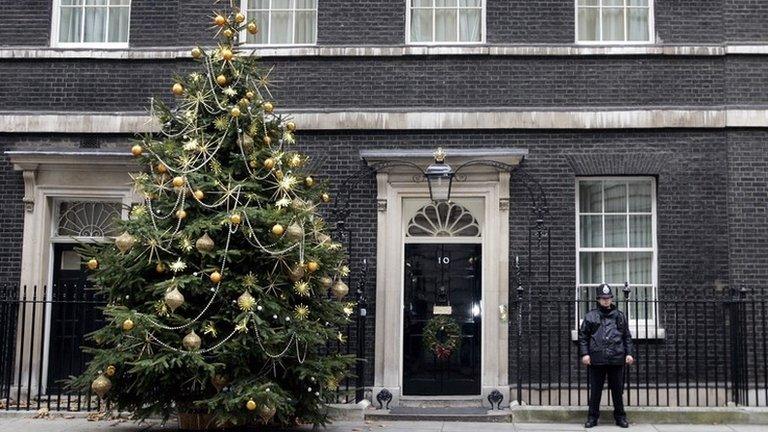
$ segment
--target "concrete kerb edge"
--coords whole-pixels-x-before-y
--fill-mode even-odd
[[[768,425],[768,407],[651,407],[627,407],[626,411],[630,422],[648,424],[745,424]],[[514,423],[582,422],[587,419],[587,407],[536,406],[510,406],[510,419]],[[601,418],[612,419],[612,409],[608,407],[602,407]]]

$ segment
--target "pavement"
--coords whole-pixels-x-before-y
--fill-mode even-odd
[[[581,424],[555,423],[480,423],[435,421],[429,422],[411,422],[407,421],[387,422],[369,422],[342,422],[333,424],[324,429],[320,427],[319,432],[479,432],[494,432],[498,431],[513,432],[568,432],[585,430]],[[176,425],[170,423],[165,426],[157,424],[139,424],[123,420],[105,420],[91,421],[81,418],[68,418],[54,416],[50,418],[0,417],[0,432],[94,432],[98,431],[121,432],[151,432],[176,431]],[[768,425],[692,425],[670,424],[631,424],[629,431],[639,432],[768,432]],[[616,431],[623,430],[611,424],[599,426],[589,430],[598,432],[603,431]],[[312,431],[311,425],[294,430],[303,431]],[[265,429],[253,429],[261,432]]]

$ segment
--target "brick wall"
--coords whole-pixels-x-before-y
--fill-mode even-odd
[[[658,42],[673,44],[685,43],[758,42],[768,41],[768,30],[764,24],[768,19],[768,4],[761,0],[702,0],[670,1],[655,0],[656,35]],[[349,1],[337,0],[319,0],[318,43],[331,45],[338,44],[368,45],[403,44],[405,40],[406,1],[376,0]],[[520,43],[531,44],[543,43],[570,44],[574,42],[574,0],[547,0],[532,2],[518,2],[499,0],[487,0],[487,39],[489,43],[512,44]],[[211,0],[170,1],[132,0],[130,45],[135,47],[185,45],[208,40],[210,33],[208,28],[212,11],[223,9]],[[52,0],[8,1],[4,2],[4,24],[0,30],[0,46],[49,46]]]

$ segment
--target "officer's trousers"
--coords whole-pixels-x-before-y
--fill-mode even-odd
[[[607,377],[614,407],[614,419],[626,418],[623,401],[624,373],[624,365],[590,365],[588,368],[588,379],[590,387],[589,404],[589,418],[599,419],[599,409],[604,383]]]

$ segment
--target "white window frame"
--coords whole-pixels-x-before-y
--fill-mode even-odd
[[[412,4],[412,0],[406,0],[406,10],[405,37],[406,45],[431,46],[462,45],[481,45],[486,43],[486,15],[487,13],[486,0],[481,0],[481,37],[480,41],[434,41],[435,37],[435,15],[433,12],[432,41],[426,42],[415,42],[411,41],[411,26]],[[457,18],[457,36],[459,29],[459,21]]]
[[[319,0],[316,1],[316,7],[314,11],[315,18],[314,23],[315,28],[314,35],[314,41],[306,43],[294,43],[296,42],[276,44],[269,42],[271,38],[271,21],[273,8],[272,7],[272,0],[269,0],[269,18],[268,29],[270,33],[267,34],[267,43],[253,43],[247,42],[248,33],[244,29],[241,33],[241,40],[244,41],[243,46],[248,47],[285,47],[308,46],[317,46],[318,30],[319,25],[318,18]],[[291,40],[295,42],[296,28],[295,13],[297,10],[306,11],[310,9],[297,9],[294,2],[292,9],[276,9],[279,11],[291,11]],[[241,0],[240,4],[241,10],[246,17],[246,22],[251,19],[248,16],[248,0]],[[262,27],[259,22],[256,22],[261,33]]]
[[[657,209],[657,182],[655,177],[651,176],[589,176],[587,177],[577,177],[575,183],[575,253],[576,275],[575,284],[576,314],[575,318],[576,329],[580,325],[579,308],[581,304],[580,293],[580,286],[585,285],[592,288],[598,284],[580,284],[580,252],[652,252],[650,299],[656,301],[652,306],[653,318],[637,320],[633,315],[634,308],[631,303],[627,311],[630,328],[634,338],[665,338],[664,330],[660,328],[660,321],[658,303],[658,274]],[[638,181],[651,181],[651,234],[652,240],[651,247],[630,247],[628,242],[626,247],[581,247],[581,237],[580,222],[581,218],[579,184],[583,181],[615,181],[619,182]],[[623,300],[622,286],[612,286],[615,298]],[[605,225],[604,221],[601,225],[603,232],[602,238],[605,239]],[[603,259],[602,266],[603,278],[605,271],[605,262]],[[627,240],[629,243],[629,224],[627,230]],[[603,190],[602,200],[604,206],[605,198]],[[605,215],[604,207],[599,214]],[[632,215],[628,210],[622,214]],[[631,296],[636,296],[636,292],[632,291]],[[586,213],[586,215],[595,215],[595,213]],[[627,206],[630,201],[627,197]],[[630,271],[627,267],[627,276]]]
[[[118,6],[128,8],[128,33],[126,42],[59,42],[59,38],[61,13],[61,0],[53,0],[52,19],[50,42],[52,47],[65,48],[102,48],[106,49],[113,48],[129,48],[131,28],[131,15],[132,1],[126,6]],[[84,39],[85,26],[81,24],[81,40]],[[107,25],[109,25],[109,7],[105,6],[107,9]],[[84,13],[82,19],[86,18]]]
[[[654,43],[655,37],[655,0],[649,0],[648,11],[649,15],[648,20],[648,40],[642,41],[632,41],[626,40],[628,36],[628,29],[627,12],[629,8],[642,8],[638,6],[627,6],[628,0],[624,0],[624,4],[623,8],[624,14],[624,31],[625,41],[602,41],[603,14],[603,0],[599,0],[600,20],[600,40],[590,41],[585,41],[579,40],[579,3],[583,0],[574,0],[574,15],[575,19],[574,26],[575,30],[574,37],[575,44],[586,45],[645,45]]]

